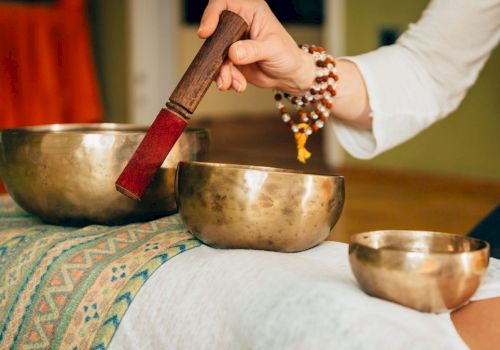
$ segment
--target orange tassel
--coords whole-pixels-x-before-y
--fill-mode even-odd
[[[306,162],[311,156],[312,155],[305,147],[307,141],[308,135],[302,132],[298,132],[294,134],[295,141],[297,146],[297,160],[303,164],[307,163]],[[302,123],[298,124],[299,129],[301,128],[305,129],[309,126],[308,125],[307,123]]]

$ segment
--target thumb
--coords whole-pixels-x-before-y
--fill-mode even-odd
[[[254,63],[266,59],[266,52],[265,45],[263,42],[255,40],[241,40],[234,43],[230,48],[228,53],[230,61],[237,65],[244,65]]]

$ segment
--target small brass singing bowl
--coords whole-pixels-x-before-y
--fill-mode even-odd
[[[424,312],[438,313],[457,308],[467,303],[479,286],[489,263],[489,243],[465,236],[436,232],[388,230],[363,233],[352,236],[349,248],[349,260],[351,268],[362,290],[370,295],[397,303]]]
[[[307,174],[291,170],[263,167],[240,165],[196,162],[179,162],[177,176],[176,196],[180,213],[184,222],[193,234],[208,245],[220,248],[235,248],[268,250],[286,252],[301,251],[315,246],[327,237],[339,218],[343,207],[344,199],[344,179],[340,176],[319,175]]]
[[[99,124],[58,124],[2,130],[0,134],[0,175],[9,193],[19,206],[49,223],[71,225],[99,224],[112,225],[148,220],[175,212],[177,210],[174,192],[174,183],[177,164],[180,160],[203,160],[209,149],[209,132],[205,129],[188,129],[180,137],[151,183],[141,201],[134,201],[115,190],[115,182],[146,133],[147,126],[128,124],[97,123]]]

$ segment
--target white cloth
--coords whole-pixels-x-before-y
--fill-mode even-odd
[[[448,314],[430,314],[418,312],[402,306],[366,295],[358,287],[348,263],[348,246],[342,243],[326,242],[310,250],[292,254],[250,250],[221,250],[203,246],[178,255],[155,272],[139,292],[124,317],[110,345],[110,350],[145,349],[316,349],[468,349],[455,330]],[[500,260],[492,259],[488,276],[476,295],[487,297],[500,296]]]
[[[407,140],[456,109],[463,99],[467,91],[474,83],[493,49],[497,46],[500,39],[500,0],[432,0],[418,22],[410,26],[394,45],[382,47],[374,51],[358,56],[345,58],[356,64],[363,76],[368,93],[373,119],[373,131],[359,130],[339,121],[333,122],[333,128],[342,146],[355,157],[364,159],[371,158]]]

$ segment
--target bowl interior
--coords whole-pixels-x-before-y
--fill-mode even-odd
[[[289,175],[294,176],[300,175],[318,177],[332,177],[343,178],[342,176],[316,173],[307,173],[301,170],[280,168],[260,166],[240,164],[218,163],[210,162],[192,161],[180,163],[187,163],[191,166],[202,168],[207,170],[211,169],[223,172],[226,170],[229,172],[244,172],[248,171],[266,173],[276,173],[285,176]]]
[[[405,252],[418,252],[436,254],[469,253],[489,248],[487,242],[473,238],[459,235],[435,232],[421,231],[388,230],[386,231],[377,231],[360,234],[353,236],[352,242],[374,250],[383,250]]]
[[[60,134],[64,133],[81,134],[127,134],[146,133],[149,127],[146,125],[119,123],[87,123],[85,124],[55,124],[23,127],[6,129],[1,130],[0,133],[11,134],[48,134],[55,133]],[[191,132],[202,132],[206,129],[200,128],[187,128]]]

